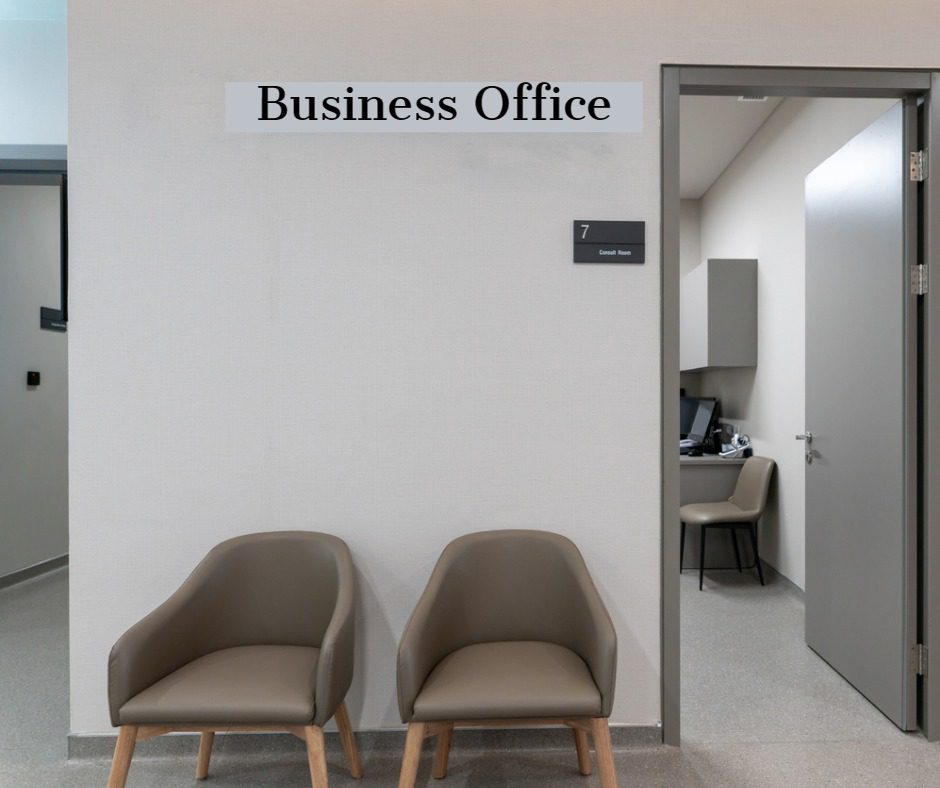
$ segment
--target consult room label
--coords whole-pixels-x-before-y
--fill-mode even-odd
[[[539,81],[500,82],[269,82],[230,82],[225,85],[226,131],[239,133],[410,132],[633,133],[642,131],[642,82],[561,82]]]
[[[575,220],[573,224],[573,262],[578,263],[645,263],[645,221],[611,221]]]

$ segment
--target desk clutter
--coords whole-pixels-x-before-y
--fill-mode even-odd
[[[684,396],[684,392],[680,397],[679,425],[680,429],[679,451],[680,455],[696,456],[713,455],[734,458],[753,456],[749,436],[738,432],[730,425],[720,422],[720,402],[717,398]]]

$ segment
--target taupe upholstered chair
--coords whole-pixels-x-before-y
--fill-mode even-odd
[[[458,538],[445,548],[403,634],[398,657],[398,690],[401,719],[409,725],[398,788],[414,787],[423,739],[438,735],[433,777],[445,778],[453,727],[563,724],[573,728],[580,773],[591,774],[588,734],[593,734],[602,786],[615,788],[616,782],[608,722],[614,695],[617,634],[576,545],[560,535],[540,531],[508,530],[477,533]]]
[[[170,598],[125,633],[113,647],[109,661],[109,697],[111,721],[119,730],[108,788],[124,787],[136,742],[174,731],[201,732],[196,778],[206,778],[215,730],[287,731],[305,741],[313,788],[328,786],[322,726],[335,715],[353,777],[363,774],[344,702],[352,677],[354,634],[354,578],[350,553],[344,542],[330,535],[307,532],[275,532],[240,536],[216,545]]]
[[[738,529],[746,529],[750,536],[756,569],[762,586],[764,582],[758,549],[757,524],[765,511],[769,487],[775,464],[770,458],[754,456],[747,459],[742,467],[732,496],[726,501],[702,503],[690,503],[680,507],[681,534],[680,555],[680,573],[682,569],[687,524],[701,526],[700,541],[699,590],[703,588],[706,537],[707,531],[713,527],[730,530],[738,571],[742,572],[742,567],[736,533]]]

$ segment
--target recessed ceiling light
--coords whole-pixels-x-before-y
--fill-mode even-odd
[[[766,96],[739,96],[737,99],[738,102],[754,102],[759,103],[766,102],[769,98]]]

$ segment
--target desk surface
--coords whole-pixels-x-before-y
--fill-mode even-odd
[[[697,465],[702,466],[740,466],[744,464],[745,458],[724,458],[717,455],[708,455],[696,456],[680,455],[680,466],[693,466]]]

